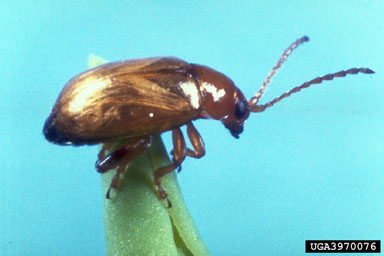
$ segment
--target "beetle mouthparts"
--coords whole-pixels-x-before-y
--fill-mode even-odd
[[[231,135],[237,139],[239,139],[239,133],[240,135],[243,131],[243,125],[235,125],[237,126],[225,127],[228,128],[230,131]]]
[[[236,132],[232,130],[230,130],[231,135],[237,139],[239,139],[239,133]]]

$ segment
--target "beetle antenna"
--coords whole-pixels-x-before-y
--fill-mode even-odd
[[[344,70],[335,73],[324,75],[326,76],[321,76],[306,82],[299,86],[295,87],[289,91],[263,105],[257,105],[251,106],[251,111],[254,112],[261,112],[265,110],[267,108],[272,106],[283,99],[288,97],[292,94],[298,92],[302,89],[307,88],[314,84],[319,84],[323,82],[323,81],[332,80],[335,78],[341,77],[345,77],[346,75],[353,74],[361,73],[366,74],[371,74],[375,73],[374,71],[368,68],[350,68],[352,69]]]
[[[276,74],[278,70],[288,57],[293,51],[295,49],[300,45],[305,42],[309,41],[309,39],[307,36],[303,36],[291,44],[283,53],[280,57],[278,61],[269,73],[259,90],[255,95],[255,96],[250,99],[249,102],[250,107],[252,108],[257,105],[258,102],[262,96],[265,91],[267,87],[271,82],[272,81],[272,77]]]

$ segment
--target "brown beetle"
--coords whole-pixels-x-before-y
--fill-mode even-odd
[[[68,82],[60,94],[44,126],[43,132],[48,141],[61,145],[79,145],[105,143],[96,163],[97,170],[102,173],[117,167],[117,171],[112,180],[107,195],[109,199],[111,188],[117,189],[120,174],[124,172],[128,163],[150,146],[152,135],[172,130],[174,148],[172,152],[173,157],[171,165],[157,169],[154,176],[161,198],[168,199],[165,191],[161,185],[161,177],[179,167],[186,156],[200,159],[205,153],[204,143],[200,135],[191,122],[199,118],[220,120],[236,139],[243,130],[243,124],[251,112],[261,112],[275,103],[311,85],[335,78],[358,73],[373,74],[373,70],[366,68],[354,68],[319,77],[298,86],[265,104],[258,105],[259,100],[276,72],[295,48],[302,43],[309,40],[308,37],[302,37],[289,46],[268,75],[257,94],[248,101],[229,77],[206,66],[188,63],[180,59],[169,57],[152,58],[123,61],[105,64],[80,74]],[[130,139],[118,149],[105,156],[105,152],[114,142],[123,139]],[[187,133],[194,150],[187,148],[180,128],[183,124],[187,126]]]

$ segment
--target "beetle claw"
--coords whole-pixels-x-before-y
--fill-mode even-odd
[[[161,199],[166,199],[168,204],[168,207],[166,208],[171,208],[172,206],[172,204],[169,198],[168,199],[168,195],[163,187],[160,184],[156,187],[158,187],[158,191]]]
[[[168,207],[168,209],[172,208],[172,204],[169,198],[166,198],[168,205],[167,209]]]
[[[108,189],[107,194],[106,192],[106,197],[107,199],[111,199],[110,194],[112,187],[111,185]]]

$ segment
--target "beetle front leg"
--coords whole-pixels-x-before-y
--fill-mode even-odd
[[[184,161],[186,154],[186,146],[184,138],[180,128],[179,128],[172,130],[173,146],[174,146],[173,153],[172,164],[164,167],[159,168],[155,171],[154,176],[154,182],[158,189],[161,198],[163,199],[167,199],[168,203],[168,205],[169,209],[172,205],[164,188],[162,187],[161,182],[161,178],[166,174],[172,171],[178,167]]]
[[[186,155],[194,158],[200,158],[204,156],[205,154],[205,147],[204,142],[199,133],[192,123],[193,122],[189,122],[188,124],[187,122],[187,133],[190,141],[192,145],[194,150],[188,149],[187,148]]]
[[[192,123],[193,122],[189,122],[188,124],[187,122],[187,131],[188,137],[192,145],[193,149],[194,150],[192,150],[188,148],[186,150],[186,155],[193,158],[200,158],[204,156],[205,154],[205,147],[204,142],[202,138],[197,130]],[[181,170],[181,165],[179,165],[177,171],[180,172]],[[174,155],[173,150],[172,150],[170,155]]]
[[[105,150],[111,148],[112,144],[108,144],[104,145],[99,154],[99,158],[96,163],[95,166],[98,172],[104,173],[112,169],[118,168],[115,175],[113,177],[109,188],[106,195],[106,198],[110,199],[110,193],[111,189],[117,190],[120,176],[125,170],[127,165],[140,154],[150,147],[151,139],[148,135],[147,137],[143,137],[132,140],[122,145],[121,147],[105,156]]]

